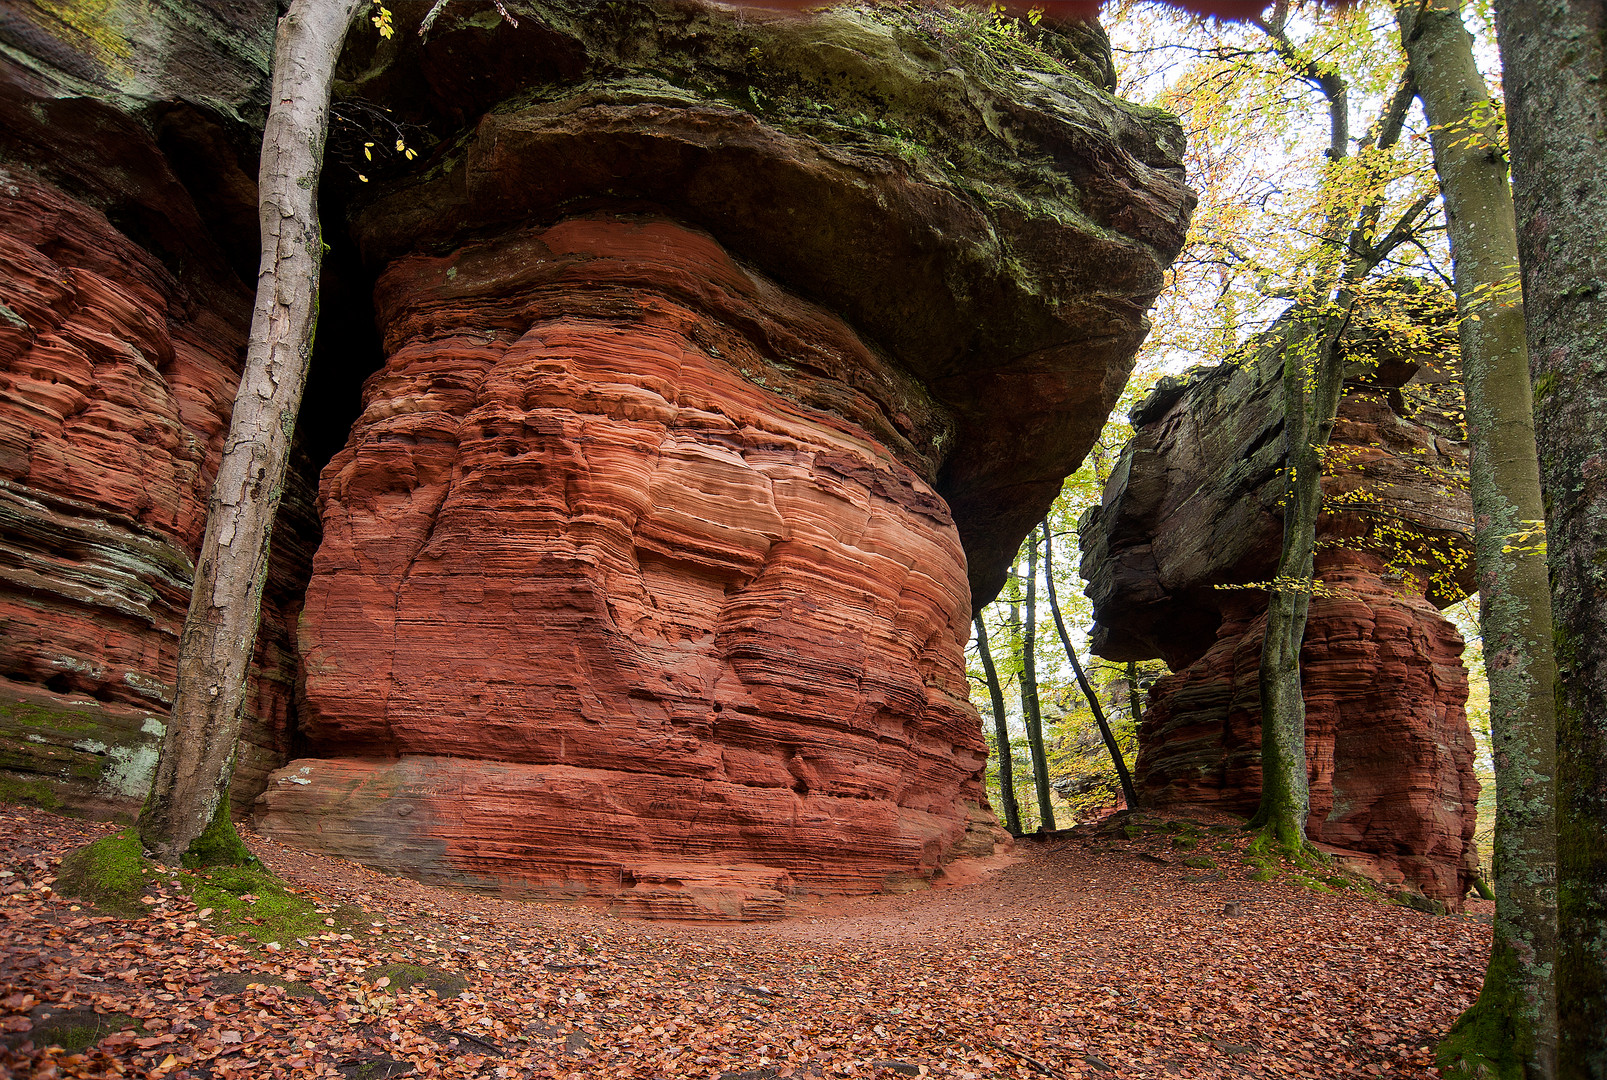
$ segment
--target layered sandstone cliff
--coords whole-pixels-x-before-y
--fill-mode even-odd
[[[236,800],[263,789],[260,823],[283,837],[398,871],[497,888],[607,898],[632,911],[741,917],[772,914],[793,890],[862,891],[926,880],[947,860],[991,846],[978,721],[967,700],[961,652],[972,606],[996,592],[1012,552],[1091,442],[1119,392],[1190,209],[1175,123],[1112,99],[1109,48],[1091,23],[1022,23],[1004,63],[988,12],[894,5],[787,16],[692,3],[521,3],[516,26],[472,5],[449,5],[421,38],[422,3],[394,3],[394,39],[358,27],[343,58],[323,194],[330,251],[311,390],[298,425],[312,447],[345,448],[293,469],[280,522]],[[233,392],[256,253],[250,133],[260,122],[273,4],[115,3],[90,7],[26,6],[0,25],[0,121],[8,199],[0,229],[16,279],[0,282],[0,480],[0,664],[7,774],[83,805],[133,807],[162,724],[204,503]],[[316,521],[307,481],[321,468]]]
[[[1460,633],[1437,610],[1471,586],[1471,509],[1466,490],[1466,449],[1456,425],[1445,360],[1396,346],[1381,321],[1353,345],[1372,362],[1352,369],[1328,456],[1315,573],[1325,588],[1312,600],[1301,660],[1307,710],[1307,755],[1312,807],[1307,831],[1314,840],[1355,857],[1380,877],[1458,906],[1476,867],[1471,846],[1478,789],[1465,711],[1467,684]],[[1281,538],[1281,345],[1287,322],[1258,343],[1245,363],[1204,369],[1161,385],[1134,412],[1135,430],[1103,498],[1082,522],[1083,570],[1095,608],[1094,650],[1112,660],[1163,658],[1174,672],[1150,688],[1136,773],[1142,797],[1155,804],[1210,802],[1249,814],[1260,793],[1260,707],[1257,674],[1265,620],[1265,593],[1252,585],[1271,578]]]
[[[206,496],[227,428],[251,296],[236,270],[241,213],[254,231],[255,190],[235,151],[259,110],[273,15],[272,4],[241,4],[220,13],[209,5],[174,3],[138,12],[113,5],[97,12],[23,5],[0,22],[0,287],[0,792],[102,813],[131,813],[144,797],[172,696],[177,642],[205,517]],[[281,521],[240,762],[243,792],[251,796],[288,751],[296,676],[293,625],[316,524],[307,469],[292,475]]]
[[[987,66],[918,9],[839,10],[787,19],[687,5],[639,5],[605,21],[556,3],[517,30],[447,17],[418,51],[353,56],[352,88],[429,87],[397,114],[420,129],[459,131],[426,168],[393,174],[351,217],[364,259],[381,270],[376,295],[387,363],[364,387],[364,411],[319,486],[324,529],[301,626],[306,752],[274,776],[260,804],[259,827],[283,839],[437,879],[540,894],[593,896],[638,913],[735,917],[772,915],[795,891],[862,892],[927,880],[958,855],[989,851],[997,834],[982,801],[984,746],[963,671],[971,606],[996,588],[1015,545],[1092,439],[1123,381],[1188,211],[1171,124],[1137,115],[1074,72],[1109,63],[1094,30],[1054,37],[1074,65],[1043,52],[1043,71]]]

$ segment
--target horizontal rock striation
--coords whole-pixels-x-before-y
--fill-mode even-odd
[[[352,235],[373,270],[386,365],[364,387],[364,412],[319,486],[324,529],[301,623],[304,754],[271,777],[258,821],[273,836],[422,876],[535,895],[586,895],[634,913],[743,919],[775,914],[793,892],[855,893],[925,882],[956,856],[990,851],[998,833],[982,803],[983,742],[964,676],[963,647],[973,606],[998,590],[1011,553],[1092,441],[1129,371],[1162,270],[1179,247],[1193,198],[1182,185],[1176,126],[1107,96],[1108,51],[1096,27],[1045,27],[1040,69],[988,57],[971,15],[946,9],[837,10],[786,18],[695,4],[527,5],[516,28],[448,8],[418,46],[355,41],[343,62],[345,99],[385,99],[424,151],[418,163],[381,152],[351,208]],[[401,26],[427,9],[399,5]]]
[[[236,249],[249,246],[248,274],[255,270],[255,190],[230,137],[260,123],[273,4],[206,5],[174,2],[64,9],[23,5],[0,22],[0,288],[0,794],[106,814],[131,814],[144,798],[171,700],[178,633],[184,619],[208,491],[226,429],[249,315],[250,294],[231,266]],[[289,751],[297,667],[292,628],[317,525],[305,469],[288,484],[235,793],[247,805]]]
[[[602,18],[591,3],[548,2],[529,6],[517,29],[448,6],[418,48],[392,49],[368,37],[352,42],[343,94],[387,101],[397,116],[439,137],[426,171],[396,161],[394,177],[358,191],[352,226],[368,262],[378,268],[411,250],[448,251],[463,237],[555,219],[558,207],[644,204],[713,235],[735,257],[831,311],[917,381],[947,417],[911,460],[950,506],[966,552],[972,596],[979,605],[998,593],[1017,548],[1096,438],[1125,382],[1165,268],[1180,248],[1195,199],[1182,180],[1182,135],[1172,118],[1114,99],[1108,41],[1094,22],[1021,24],[1022,44],[1007,56],[989,53],[988,14],[967,8],[839,7],[801,16],[688,3],[623,3]],[[429,7],[422,3],[397,8],[402,26]]]
[[[421,36],[425,0],[397,0],[392,39],[360,22],[342,60],[321,197],[330,249],[303,444],[336,456],[294,468],[278,525],[235,803],[272,784],[257,809],[276,835],[404,872],[515,891],[600,897],[634,913],[763,918],[797,891],[859,892],[923,882],[998,836],[981,796],[982,744],[961,651],[972,608],[998,590],[1016,545],[1092,442],[1120,391],[1191,210],[1174,120],[1115,100],[1109,49],[1096,25],[1045,18],[1005,35],[992,12],[898,5],[786,15],[697,3],[523,2],[514,21],[451,3]],[[7,172],[0,242],[16,279],[0,282],[0,686],[8,776],[52,784],[44,795],[131,809],[172,696],[174,646],[235,382],[257,256],[252,149],[262,120],[274,3],[27,5],[0,21],[0,154]],[[322,468],[315,517],[306,475]]]
[[[1379,877],[1458,907],[1476,868],[1471,843],[1478,787],[1464,708],[1468,689],[1460,635],[1435,607],[1471,587],[1471,509],[1465,487],[1466,450],[1446,400],[1443,360],[1393,353],[1388,341],[1364,337],[1352,347],[1373,357],[1353,371],[1339,412],[1324,480],[1325,511],[1319,523],[1316,573],[1325,590],[1312,600],[1301,660],[1307,712],[1307,755],[1312,801],[1311,838],[1353,858]],[[1134,411],[1135,432],[1098,506],[1082,520],[1083,571],[1095,609],[1094,651],[1112,660],[1163,658],[1174,672],[1153,684],[1141,731],[1137,783],[1149,803],[1213,803],[1250,814],[1259,802],[1261,777],[1258,667],[1265,622],[1265,593],[1249,585],[1272,576],[1281,537],[1281,345],[1287,322],[1261,342],[1243,366],[1223,365],[1164,382]]]
[[[273,835],[416,871],[544,892],[582,892],[677,915],[701,882],[747,864],[769,868],[743,887],[739,916],[771,911],[790,890],[873,891],[908,876],[929,876],[964,843],[978,805],[985,750],[961,662],[970,606],[963,555],[947,506],[887,445],[897,439],[885,415],[898,409],[916,430],[934,421],[909,378],[877,357],[839,320],[736,265],[708,236],[661,219],[582,218],[392,265],[378,287],[389,362],[366,386],[366,408],[347,447],[323,473],[323,535],[300,627],[307,679],[303,731],[316,758],[400,757],[400,762],[293,760],[268,788],[259,822]],[[674,903],[648,899],[681,881]]]
[[[237,286],[233,308],[198,302],[152,255],[120,234],[103,216],[28,172],[10,168],[0,178],[8,194],[0,209],[0,257],[10,269],[0,288],[0,539],[0,765],[24,791],[86,810],[130,813],[144,798],[173,691],[177,646],[205,517],[205,506],[238,376],[247,298]],[[294,695],[293,605],[298,604],[297,536],[314,527],[310,487],[292,481],[280,556],[274,562],[246,745],[241,748],[242,798],[253,798],[268,770],[284,759]]]

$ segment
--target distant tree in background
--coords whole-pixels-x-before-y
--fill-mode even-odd
[[[982,616],[978,614],[974,620],[975,642],[994,718],[993,757],[997,771],[1001,805],[1004,812],[1006,829],[1014,836],[1022,835],[1020,815],[1017,803],[1007,713],[1002,686],[992,655],[988,631]]]

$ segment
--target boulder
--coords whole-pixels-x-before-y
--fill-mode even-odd
[[[267,834],[421,876],[534,895],[584,895],[632,912],[734,919],[771,914],[793,892],[854,893],[926,882],[954,857],[989,852],[997,832],[983,807],[984,744],[963,671],[972,609],[998,589],[1011,554],[1095,436],[1122,384],[1189,212],[1172,122],[1116,101],[1098,84],[1109,58],[1096,29],[1059,28],[1009,66],[984,51],[976,14],[888,7],[784,17],[692,4],[622,5],[600,20],[589,6],[527,7],[517,29],[447,8],[420,47],[357,42],[343,63],[344,94],[382,97],[423,152],[417,163],[391,153],[351,195],[350,229],[375,286],[385,365],[364,386],[362,415],[319,483],[323,530],[301,623],[304,755],[273,775],[256,819]]]
[[[1312,807],[1307,834],[1317,843],[1353,857],[1377,877],[1458,907],[1477,867],[1472,845],[1477,794],[1460,633],[1438,610],[1473,587],[1467,459],[1454,383],[1454,338],[1441,326],[1426,344],[1400,345],[1385,319],[1374,317],[1350,335],[1353,364],[1327,457],[1315,572],[1323,587],[1311,602],[1301,660],[1307,715],[1306,743]],[[1163,381],[1133,412],[1134,433],[1098,505],[1081,521],[1082,569],[1095,610],[1094,652],[1112,660],[1164,659],[1173,672],[1149,688],[1135,779],[1141,798],[1152,805],[1209,803],[1248,815],[1260,798],[1260,711],[1258,670],[1266,607],[1263,584],[1273,575],[1282,535],[1281,355],[1295,322],[1287,318],[1246,350],[1246,358]]]

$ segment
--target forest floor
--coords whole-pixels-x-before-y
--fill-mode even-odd
[[[166,873],[148,886],[145,917],[111,916],[53,891],[60,856],[113,828],[0,803],[0,1077],[300,1077],[701,1077],[756,1080],[784,1077],[1432,1077],[1432,1046],[1477,994],[1491,932],[1480,917],[1429,915],[1346,890],[1327,893],[1284,881],[1254,882],[1243,858],[1244,837],[1225,817],[1186,827],[1195,844],[1174,845],[1180,825],[1081,831],[1040,844],[1023,841],[1001,867],[972,884],[805,906],[796,917],[770,924],[708,925],[637,922],[578,905],[520,902],[426,886],[246,835],[250,847],[333,924],[283,942],[250,925],[225,934]],[[1187,867],[1205,855],[1220,869]]]

